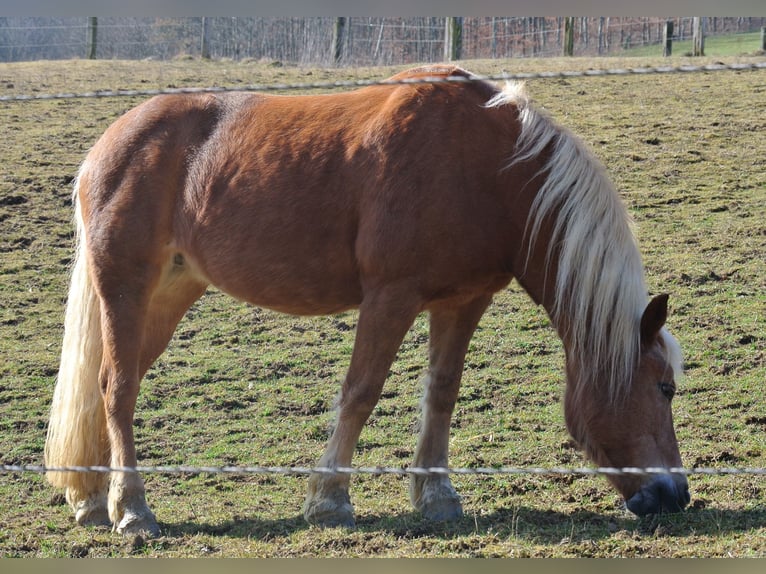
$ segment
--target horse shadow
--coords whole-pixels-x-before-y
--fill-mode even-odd
[[[434,538],[450,539],[473,535],[492,535],[504,538],[512,537],[545,545],[553,545],[587,539],[595,541],[607,539],[618,532],[628,532],[642,536],[668,536],[682,538],[687,536],[718,535],[746,531],[766,525],[766,507],[742,510],[707,508],[701,509],[691,508],[682,513],[636,517],[627,513],[623,515],[605,514],[583,510],[564,512],[521,506],[482,515],[466,514],[459,520],[447,523],[436,523],[425,520],[416,512],[357,516],[357,525],[353,530],[338,528],[339,532],[383,533],[402,539]],[[314,528],[306,523],[301,514],[279,519],[263,519],[256,517],[241,517],[215,524],[208,524],[192,521],[159,524],[167,537],[203,534],[234,538],[250,538],[255,540],[266,541]]]

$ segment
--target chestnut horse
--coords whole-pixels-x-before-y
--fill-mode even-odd
[[[45,451],[47,467],[99,465],[137,466],[132,426],[140,379],[166,347],[179,320],[210,284],[251,304],[293,314],[328,314],[359,308],[356,338],[347,375],[337,402],[337,420],[319,467],[349,466],[362,428],[375,405],[400,343],[419,312],[430,313],[429,369],[425,378],[420,431],[413,463],[417,467],[448,466],[448,434],[469,341],[492,297],[515,277],[536,303],[544,306],[565,347],[566,361],[565,419],[571,435],[598,466],[675,467],[682,465],[671,416],[671,400],[681,368],[680,347],[665,329],[667,295],[648,300],[641,260],[626,210],[601,165],[578,139],[530,103],[522,86],[510,82],[503,90],[456,67],[434,66],[402,72],[392,80],[443,78],[474,80],[376,85],[341,94],[290,96],[244,93],[161,95],[132,109],[110,126],[86,157],[75,184],[78,247],[68,299],[61,363],[54,395]],[[158,534],[160,528],[146,502],[143,482],[136,472],[59,472],[48,472],[50,483],[63,488],[80,524],[113,524],[116,532]],[[682,509],[689,501],[688,483],[682,473],[608,477],[637,515]],[[303,516],[314,525],[354,525],[348,474],[313,474],[309,478]],[[450,520],[463,514],[460,500],[447,475],[412,476],[409,492],[413,506],[430,520]]]

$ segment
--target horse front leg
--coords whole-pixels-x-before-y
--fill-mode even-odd
[[[424,382],[424,393],[421,405],[421,429],[414,459],[414,467],[447,467],[450,422],[458,394],[466,352],[471,338],[480,319],[491,300],[491,296],[482,296],[461,307],[432,310],[430,323],[429,370]],[[462,516],[462,506],[459,497],[447,475],[435,475],[427,476],[413,475],[410,484],[410,498],[413,505],[426,519],[438,521],[452,520]]]
[[[418,304],[406,290],[385,289],[367,296],[361,305],[355,342],[349,369],[337,403],[337,419],[334,430],[318,466],[332,468],[350,466],[354,450],[364,424],[378,401],[392,362],[403,339],[419,310]],[[305,519],[312,525],[354,527],[354,513],[348,492],[350,477],[346,474],[336,474],[328,475],[316,473],[309,478],[308,492],[303,511]]]

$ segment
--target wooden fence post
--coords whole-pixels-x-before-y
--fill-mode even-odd
[[[604,51],[604,26],[605,18],[600,16],[598,23],[598,55],[602,55]]]
[[[564,21],[564,35],[563,56],[573,56],[574,40],[574,18],[570,17],[566,17]]]
[[[670,57],[672,54],[672,42],[674,27],[673,21],[669,20],[665,22],[663,30],[663,57]]]
[[[693,17],[693,39],[692,56],[704,56],[704,28],[705,18],[699,17]]]
[[[761,29],[760,40],[760,50],[762,51],[766,51],[766,27],[762,27]]]
[[[462,17],[447,17],[445,26],[444,59],[447,61],[459,60],[461,58],[462,46]]]
[[[333,30],[333,63],[337,66],[340,62],[343,55],[343,47],[346,24],[346,17],[336,17]]]
[[[87,59],[96,59],[97,47],[97,17],[88,17],[88,23],[86,39],[87,49]]]
[[[201,59],[210,59],[210,45],[209,41],[210,31],[210,18],[206,17],[202,17],[202,26],[201,49]]]

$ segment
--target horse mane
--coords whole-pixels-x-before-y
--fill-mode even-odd
[[[547,217],[552,223],[552,235],[548,240],[547,259],[557,256],[558,270],[555,285],[554,306],[549,311],[555,324],[565,317],[567,327],[568,359],[576,368],[575,392],[580,392],[606,378],[608,400],[613,403],[626,396],[640,353],[640,320],[647,301],[647,294],[641,257],[633,231],[633,223],[605,169],[582,141],[532,105],[522,84],[509,82],[504,89],[496,94],[486,105],[495,107],[511,103],[516,107],[521,128],[514,156],[508,167],[546,152],[550,154],[542,171],[546,177],[534,200],[527,225],[530,251]],[[663,332],[666,352],[676,371],[680,371],[678,345],[667,332]]]

